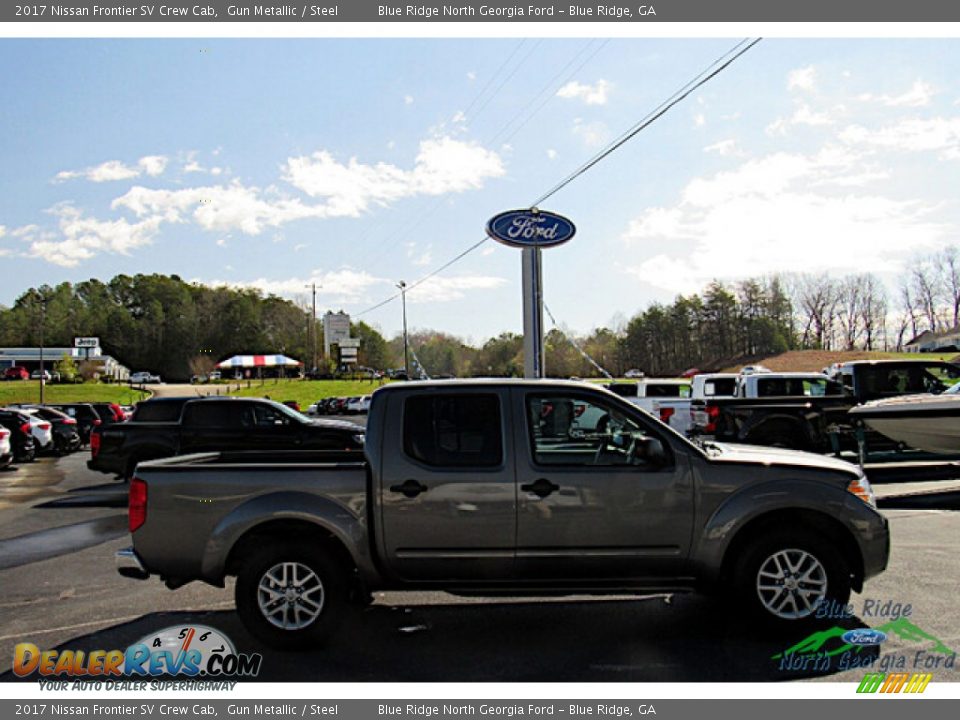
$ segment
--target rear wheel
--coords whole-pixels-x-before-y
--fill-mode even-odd
[[[343,569],[324,552],[287,543],[277,543],[266,546],[253,554],[239,573],[235,589],[236,606],[241,619],[251,634],[270,646],[282,649],[303,649],[316,645],[331,632],[346,603],[346,588]]]
[[[828,542],[808,530],[777,530],[751,544],[737,564],[734,574],[734,586],[738,605],[750,616],[777,625],[807,624],[815,621],[818,607],[829,600],[846,606],[851,592],[850,570],[841,553]]]

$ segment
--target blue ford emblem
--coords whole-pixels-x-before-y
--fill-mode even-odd
[[[842,640],[848,644],[860,646],[876,646],[881,644],[888,638],[884,632],[870,628],[860,628],[847,631],[842,636]]]
[[[550,247],[565,243],[573,237],[576,231],[574,224],[568,219],[559,215],[534,208],[525,210],[513,210],[498,214],[489,221],[486,228],[487,235],[506,245],[523,248]]]

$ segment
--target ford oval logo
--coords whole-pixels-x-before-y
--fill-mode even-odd
[[[513,210],[498,214],[489,221],[486,228],[487,234],[494,239],[509,246],[527,248],[556,246],[565,243],[573,237],[576,231],[574,224],[568,218],[552,213],[534,208],[525,210]]]
[[[847,631],[842,636],[842,640],[848,644],[860,646],[876,646],[881,644],[888,638],[884,632],[870,628],[860,628]]]

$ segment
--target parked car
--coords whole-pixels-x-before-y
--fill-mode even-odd
[[[125,421],[126,417],[122,409],[119,404],[110,402],[94,402],[90,403],[97,412],[101,421],[101,425],[108,425]]]
[[[77,421],[65,413],[56,409],[44,406],[21,406],[23,411],[50,424],[51,428],[53,445],[52,450],[55,454],[64,455],[78,450],[81,444]]]
[[[280,403],[269,400],[254,398],[210,397],[183,399],[178,403],[153,400],[141,403],[132,421],[98,428],[91,438],[91,458],[87,464],[90,469],[131,478],[138,463],[148,460],[198,452],[241,450],[320,450],[357,451],[363,448],[363,427],[350,422],[327,420],[312,420]],[[162,420],[145,420],[159,407],[165,413]]]
[[[15,462],[31,462],[35,459],[37,451],[32,432],[29,416],[13,408],[0,409],[0,426],[4,427],[10,431],[10,440]]]
[[[101,425],[102,421],[96,409],[89,403],[62,403],[58,404],[48,404],[45,406],[62,412],[77,422],[77,429],[80,441],[82,445],[88,445],[90,442],[90,437],[94,428]]]
[[[371,395],[364,395],[366,396],[354,397],[349,399],[346,404],[345,409],[346,414],[366,414],[369,410],[371,399]]]
[[[143,371],[132,373],[129,377],[129,384],[160,384],[162,381],[160,375],[154,375],[149,372]]]
[[[30,375],[30,379],[35,380],[40,380],[41,378],[46,382],[51,382],[55,379],[59,379],[59,374],[55,373],[53,375],[50,371],[46,370],[41,371],[38,369],[33,371]]]
[[[9,466],[13,461],[13,452],[10,440],[11,431],[5,427],[0,427],[0,469],[3,469]]]
[[[301,410],[299,402],[295,400],[287,400],[282,402],[282,404],[298,412],[301,412]]]
[[[792,627],[813,623],[820,603],[847,604],[851,590],[886,569],[890,534],[862,471],[850,463],[803,453],[752,448],[699,447],[615,394],[581,383],[530,381],[426,382],[388,385],[373,394],[364,462],[335,453],[225,452],[141,463],[129,491],[129,526],[134,546],[117,553],[118,572],[129,577],[159,576],[172,589],[197,579],[222,588],[228,576],[236,576],[235,599],[241,621],[258,640],[283,649],[311,646],[342,627],[340,615],[349,601],[364,603],[373,591],[437,589],[479,594],[535,591],[539,594],[706,591],[727,595],[734,611],[766,623]],[[576,405],[599,422],[571,434]]]
[[[3,376],[4,380],[26,380],[30,378],[30,374],[27,368],[20,366],[13,366],[5,369]]]
[[[16,410],[24,415],[27,419],[36,448],[37,454],[44,454],[53,453],[55,449],[53,438],[53,429],[51,423],[32,413],[28,409],[17,407]]]
[[[630,379],[636,379],[643,378],[644,374],[641,370],[637,369],[629,369],[624,373],[624,377]]]

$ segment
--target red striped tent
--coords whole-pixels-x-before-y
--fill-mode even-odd
[[[288,367],[302,366],[301,362],[281,354],[273,354],[271,355],[236,355],[218,363],[217,367],[222,369],[243,368]]]

